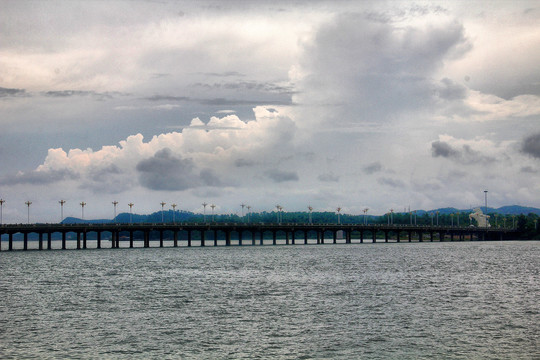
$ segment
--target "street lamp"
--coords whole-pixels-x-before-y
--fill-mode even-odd
[[[392,209],[390,209],[391,215],[391,225],[393,225],[393,214],[394,210]]]
[[[83,201],[83,202],[80,203],[82,211],[82,220],[84,220],[84,208],[86,204],[87,203]]]
[[[175,224],[175,209],[177,205],[178,204],[173,203],[174,204],[171,204],[172,209],[173,207],[173,224]]]
[[[25,204],[27,205],[28,209],[28,216],[27,221],[29,225],[30,223],[30,205],[33,203],[30,201],[26,201]]]
[[[64,200],[60,200],[59,202],[61,206],[61,216],[60,223],[62,222],[64,218],[63,213],[63,205],[67,202]]]
[[[248,223],[250,223],[251,206],[249,205],[247,205],[248,212],[247,215],[248,219]]]
[[[3,205],[5,202],[5,200],[1,199],[0,200],[0,225],[3,225]]]
[[[367,225],[367,220],[366,215],[369,209],[367,208],[366,208],[363,210],[364,214],[364,225]]]
[[[485,213],[487,216],[488,212],[487,201],[487,196],[488,190],[484,190],[485,196]],[[487,225],[487,220],[486,222],[486,227]]]
[[[160,203],[162,207],[162,212],[161,210],[162,216],[162,223],[164,223],[164,206],[167,204],[164,202],[162,202]]]
[[[338,224],[340,224],[340,215],[341,207],[339,207],[335,210],[337,210],[338,216]]]
[[[130,225],[132,222],[132,208],[134,205],[133,203],[129,203],[128,205],[130,209]]]
[[[436,211],[436,225],[439,226],[439,211]]]
[[[312,214],[313,208],[312,206],[308,206],[309,214],[309,224],[312,224]]]
[[[241,215],[242,221],[244,217],[244,207],[246,206],[243,202],[241,205],[242,210]]]
[[[203,222],[206,223],[206,206],[209,205],[205,202],[203,203],[202,204],[204,209],[203,210]]]
[[[214,210],[216,206],[215,204],[211,204],[210,206],[212,210],[212,222],[215,222],[214,211]]]
[[[114,215],[113,222],[117,221],[116,220],[116,210],[118,202],[119,201],[113,201],[112,203],[114,207]]]
[[[460,213],[458,210],[457,215],[457,227],[461,226],[459,224]]]

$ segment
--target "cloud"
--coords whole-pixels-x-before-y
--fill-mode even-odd
[[[6,97],[21,96],[26,96],[28,95],[24,89],[20,89],[6,88],[0,87],[0,98]]]
[[[363,169],[366,174],[372,174],[378,172],[380,172],[382,169],[382,165],[379,163],[381,162],[374,162],[364,167]]]
[[[330,172],[331,173],[327,173],[321,174],[317,177],[319,181],[326,182],[339,182],[340,177]]]
[[[266,175],[275,182],[278,183],[290,181],[298,181],[299,179],[298,175],[296,172],[288,171],[284,171],[276,169],[267,170]]]
[[[403,181],[396,179],[384,177],[382,177],[377,179],[377,182],[382,185],[389,186],[395,188],[402,188],[406,187],[405,183]]]
[[[5,185],[30,184],[33,185],[46,185],[55,183],[66,180],[72,180],[79,179],[78,174],[72,172],[67,169],[59,169],[61,170],[44,171],[36,170],[28,172],[20,172],[15,175],[9,175],[3,178],[2,181]]]
[[[529,136],[524,139],[522,145],[521,150],[522,152],[531,156],[535,158],[540,159],[540,133],[538,133]]]
[[[451,146],[448,142],[442,141],[433,141],[432,144],[432,156],[436,158],[437,157],[441,157],[449,159],[464,164],[485,164],[494,162],[495,158],[491,156],[484,155],[479,151],[472,149],[470,145],[466,144],[462,145],[461,149]]]

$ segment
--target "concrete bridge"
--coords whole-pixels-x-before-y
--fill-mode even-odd
[[[51,249],[53,237],[62,241],[62,250],[67,248],[68,235],[76,237],[77,249],[88,249],[88,239],[93,238],[97,241],[96,248],[102,248],[102,241],[110,242],[110,248],[119,248],[121,243],[126,247],[134,248],[137,243],[146,248],[158,246],[154,243],[159,242],[159,247],[164,247],[164,240],[171,239],[174,247],[180,246],[216,246],[224,241],[225,245],[260,245],[279,244],[295,244],[362,243],[366,241],[402,242],[445,241],[477,241],[515,239],[519,234],[518,230],[489,228],[434,226],[365,224],[298,224],[208,223],[118,224],[16,224],[0,226],[0,250],[13,250],[14,237],[22,238],[23,250],[27,250],[31,235],[38,240],[38,250]]]

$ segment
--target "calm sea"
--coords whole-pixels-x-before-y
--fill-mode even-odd
[[[29,251],[0,252],[0,359],[365,359],[540,359],[540,242],[525,242],[398,243],[384,244],[322,245],[125,249]]]

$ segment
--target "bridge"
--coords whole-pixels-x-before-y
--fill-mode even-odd
[[[103,242],[107,242],[108,248],[130,247],[165,247],[165,240],[174,247],[183,246],[233,245],[261,245],[330,244],[344,243],[346,244],[382,241],[386,242],[463,241],[479,241],[516,239],[520,232],[514,229],[441,226],[363,224],[300,224],[244,223],[176,223],[94,224],[22,224],[0,225],[0,250],[14,250],[13,243],[15,237],[23,239],[23,250],[27,250],[31,235],[38,240],[38,250],[52,249],[53,237],[61,241],[61,249],[67,249],[68,235],[73,237],[78,249],[87,249],[91,238],[96,240],[95,248],[102,249]]]

